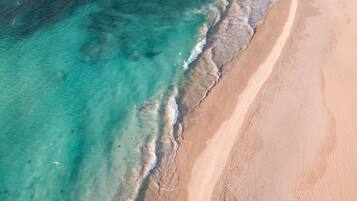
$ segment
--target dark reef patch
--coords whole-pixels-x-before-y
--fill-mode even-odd
[[[45,27],[50,26],[67,17],[71,15],[75,10],[75,9],[80,6],[88,3],[92,0],[20,0],[16,1],[4,0],[0,0],[0,37],[2,38],[5,36],[20,37],[25,37],[29,36],[34,33],[40,29]]]

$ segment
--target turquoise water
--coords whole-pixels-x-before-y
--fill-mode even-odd
[[[153,146],[166,123],[163,109],[173,89],[184,73],[182,65],[199,39],[199,31],[206,19],[204,12],[196,12],[205,8],[209,1],[197,0],[166,1],[160,0],[134,1],[125,0],[108,1],[66,1],[32,0],[12,1],[0,0],[0,174],[0,200],[9,201],[75,201],[84,200],[89,201],[126,200],[135,196],[137,185],[148,170],[145,164],[151,163]]]

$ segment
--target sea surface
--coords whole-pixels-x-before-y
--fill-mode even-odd
[[[226,38],[231,39],[237,35],[216,39],[216,33],[221,34],[219,25],[230,2],[213,0],[23,0],[0,0],[0,201],[114,201],[135,200],[142,189],[141,183],[155,170],[163,155],[169,157],[172,150],[165,152],[166,147],[177,149],[177,135],[173,134],[180,131],[177,121],[182,119],[179,114],[195,106],[218,78],[224,63],[213,61],[215,70],[201,70],[195,67],[198,58],[203,55],[220,56],[217,51],[224,52],[220,40]],[[270,0],[240,1],[240,8],[247,8],[244,23],[250,25],[251,29],[236,29],[246,33],[247,38],[242,37],[241,48],[249,41],[254,29],[270,5]],[[191,103],[186,105],[187,96],[192,98]],[[193,90],[185,90],[189,87]]]

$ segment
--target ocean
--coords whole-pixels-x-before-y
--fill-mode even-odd
[[[223,34],[221,25],[226,20],[238,19],[226,12],[232,8],[232,2],[213,0],[183,0],[175,1],[153,0],[139,1],[117,0],[0,0],[0,201],[90,201],[135,200],[145,189],[141,184],[152,175],[157,175],[160,168],[167,167],[179,145],[183,114],[197,105],[220,78],[224,65],[248,43],[256,27],[272,3],[268,0],[244,1],[233,1],[242,20],[230,33],[230,25]],[[229,38],[237,51],[226,52]]]

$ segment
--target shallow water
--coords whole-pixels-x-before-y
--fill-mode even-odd
[[[165,106],[177,83],[184,75],[183,65],[200,36],[200,30],[206,20],[205,7],[210,0],[192,0],[170,1],[158,0],[140,1],[118,0],[65,0],[20,0],[16,1],[0,0],[0,178],[0,200],[13,201],[100,200],[125,200],[135,197],[137,186],[153,164],[156,140],[162,135],[163,129],[167,123]]]
[[[163,151],[160,155],[160,160],[157,166],[151,173],[145,183],[140,190],[140,196],[145,200],[176,200],[177,193],[182,190],[182,171],[176,165],[176,153],[181,151],[177,146],[185,136],[185,130],[198,121],[201,115],[199,109],[195,110],[220,80],[223,75],[232,68],[232,61],[246,48],[253,36],[257,27],[263,20],[269,9],[277,0],[238,0],[234,1],[224,0],[216,0],[214,8],[210,9],[207,21],[203,30],[204,36],[193,49],[190,55],[184,64],[185,72],[185,77],[180,84],[177,91],[176,102],[179,106],[180,112],[178,123],[174,125],[172,138],[177,139],[178,143],[172,145],[171,141],[164,138],[160,142],[168,151]],[[181,156],[185,157],[186,153],[181,152]]]

